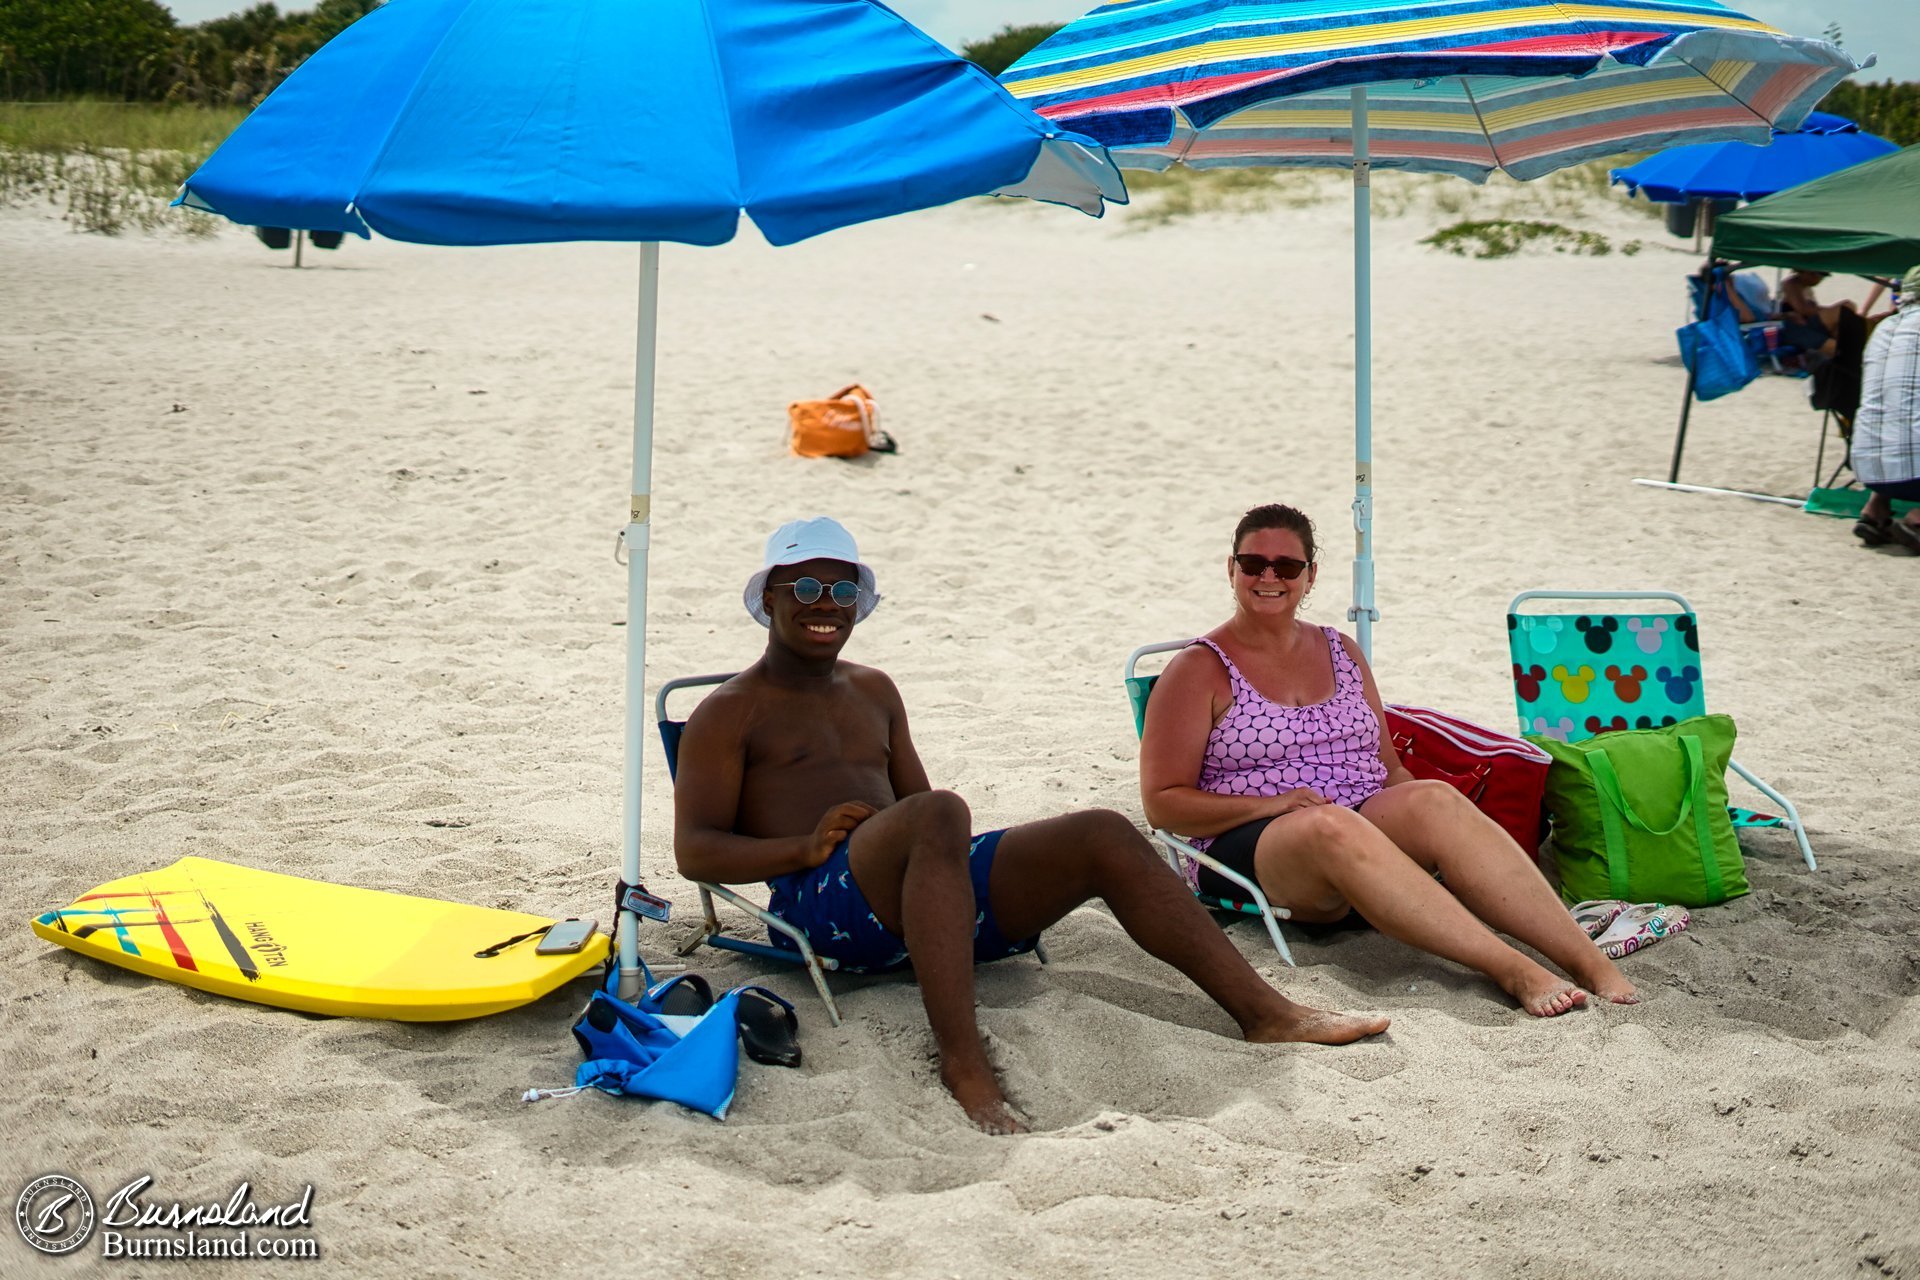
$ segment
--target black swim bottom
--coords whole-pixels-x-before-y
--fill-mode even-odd
[[[1255,852],[1259,841],[1266,828],[1279,814],[1254,820],[1231,829],[1217,837],[1205,852],[1256,885]],[[1221,876],[1203,864],[1198,867],[1198,892],[1209,897],[1223,898],[1235,903],[1250,903],[1249,896],[1243,888]],[[1295,921],[1289,925],[1314,935],[1369,928],[1368,924],[1358,912],[1350,909],[1341,920],[1324,924]]]
[[[1256,819],[1231,829],[1217,837],[1206,851],[1209,855],[1256,884],[1255,853],[1258,842],[1265,829],[1278,815]],[[1198,889],[1203,894],[1236,902],[1248,901],[1248,895],[1242,887],[1221,876],[1205,865],[1198,867]]]
[[[1815,353],[1831,336],[1824,324],[1792,320],[1782,320],[1779,334],[1781,341],[1804,352]]]
[[[1920,478],[1880,483],[1866,482],[1866,488],[1895,501],[1920,502]]]

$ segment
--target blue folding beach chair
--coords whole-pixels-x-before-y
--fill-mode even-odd
[[[1664,590],[1590,592],[1539,589],[1520,592],[1509,605],[1507,620],[1517,710],[1523,732],[1540,734],[1573,743],[1610,730],[1659,727],[1705,713],[1703,661],[1697,616],[1684,596]],[[1793,833],[1808,868],[1816,870],[1816,862],[1798,812],[1790,801],[1734,759],[1728,766],[1783,810],[1785,817],[1731,807],[1735,827],[1785,827]],[[1672,602],[1679,609],[1648,613],[1521,613],[1521,606],[1531,600]]]
[[[685,957],[703,945],[805,967],[828,1010],[831,1025],[840,1026],[841,1017],[824,975],[840,966],[836,960],[818,955],[802,931],[731,889],[718,884],[694,881],[700,895],[704,925],[703,933],[677,952]],[[676,678],[663,684],[655,699],[655,717],[671,779],[677,777],[677,754],[686,721],[669,719],[667,708],[669,696],[680,690],[715,687],[732,678],[736,672]],[[722,931],[714,900],[717,896],[793,942],[795,950],[729,936]],[[1041,964],[1049,962],[1043,944],[1036,939],[1034,954]]]
[[[1199,864],[1241,889],[1244,897],[1226,898],[1195,890],[1196,897],[1210,909],[1260,917],[1280,957],[1291,967],[1296,964],[1278,923],[1290,918],[1290,910],[1270,904],[1258,884],[1193,846],[1190,842],[1166,830],[1155,828],[1151,834],[1169,865],[1184,878],[1183,858]],[[1190,639],[1143,645],[1129,654],[1125,664],[1124,681],[1133,712],[1137,735],[1143,734],[1146,709],[1158,673],[1140,675],[1137,669],[1141,659],[1150,655],[1179,651],[1194,643]]]
[[[1791,377],[1806,377],[1807,373],[1799,362],[1802,351],[1782,338],[1783,324],[1776,318],[1771,315],[1741,323],[1739,327],[1743,343],[1753,355],[1763,371]],[[1697,321],[1709,319],[1715,307],[1731,306],[1720,294],[1736,272],[1725,265],[1715,265],[1709,275],[1695,274],[1687,278],[1690,319]]]

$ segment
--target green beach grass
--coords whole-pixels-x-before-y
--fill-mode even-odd
[[[1377,218],[1393,218],[1419,214],[1459,218],[1471,222],[1544,223],[1552,219],[1576,219],[1596,206],[1619,200],[1609,189],[1608,170],[1631,160],[1625,157],[1574,166],[1526,183],[1495,174],[1485,185],[1476,185],[1448,175],[1377,171],[1373,174],[1372,211]],[[1248,213],[1349,201],[1351,190],[1349,172],[1338,168],[1264,168],[1195,170],[1180,165],[1163,173],[1129,172],[1126,177],[1133,200],[1124,225],[1142,232],[1198,215]],[[1633,206],[1658,219],[1662,208],[1637,202]],[[1575,240],[1590,233],[1569,229],[1566,235]]]
[[[184,180],[247,114],[241,108],[212,108],[77,100],[44,104],[0,102],[0,204],[19,206],[42,201],[59,208],[77,230],[114,235],[127,228],[197,235],[211,234],[217,224],[210,216],[167,206]]]

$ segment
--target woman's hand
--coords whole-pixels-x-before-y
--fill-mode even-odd
[[[863,802],[851,801],[834,806],[819,820],[808,846],[806,868],[816,868],[826,863],[840,843],[847,838],[858,825],[878,812],[875,806]]]
[[[1296,810],[1329,804],[1328,800],[1314,789],[1307,787],[1298,787],[1271,798],[1266,812],[1260,816],[1276,817]]]

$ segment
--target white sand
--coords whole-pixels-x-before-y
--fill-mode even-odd
[[[1051,932],[1052,966],[1017,959],[979,972],[982,1018],[1011,1095],[1041,1130],[1017,1141],[979,1136],[938,1090],[916,989],[904,980],[839,980],[848,1024],[832,1030],[799,974],[709,952],[698,965],[720,983],[765,979],[800,1002],[805,1069],[746,1068],[729,1122],[597,1095],[522,1106],[521,1090],[570,1080],[583,983],[519,1012],[450,1027],[307,1019],[142,979],[39,943],[25,920],[96,883],[191,852],[331,880],[551,913],[600,915],[618,862],[624,575],[610,555],[625,512],[636,252],[620,245],[460,251],[353,242],[299,272],[237,230],[207,241],[79,236],[36,212],[0,215],[0,916],[6,917],[0,1194],[49,1169],[106,1189],[148,1171],[177,1199],[222,1197],[242,1177],[274,1196],[314,1183],[316,1232],[334,1271],[359,1275],[581,1275],[611,1259],[633,1274],[952,1276],[1204,1274],[1582,1276],[1920,1276],[1920,926],[1911,730],[1920,683],[1913,639],[1920,565],[1792,509],[1634,487],[1665,469],[1683,377],[1672,352],[1687,258],[1648,221],[1594,208],[1583,223],[1660,243],[1635,257],[1463,260],[1417,245],[1430,214],[1376,224],[1379,677],[1387,696],[1511,724],[1502,612],[1518,588],[1670,586],[1702,615],[1712,704],[1739,717],[1742,759],[1799,801],[1824,867],[1810,875],[1779,832],[1749,839],[1753,894],[1625,964],[1647,1002],[1534,1023],[1474,976],[1369,933],[1295,942],[1302,966],[1276,980],[1304,1001],[1393,1014],[1389,1036],[1351,1049],[1247,1047],[1224,1016],[1090,907]],[[737,600],[773,521],[824,509],[853,525],[888,597],[849,653],[896,676],[934,781],[969,796],[982,827],[1098,804],[1137,814],[1133,735],[1117,676],[1130,646],[1208,628],[1229,606],[1218,563],[1240,510],[1284,498],[1317,515],[1328,554],[1314,616],[1339,622],[1347,596],[1351,351],[1348,208],[1336,185],[1320,205],[1138,230],[1054,210],[969,205],[852,230],[777,253],[759,242],[665,251],[650,654],[656,677],[739,667],[764,643]],[[1771,378],[1695,412],[1688,480],[1802,493],[1818,432],[1798,383]],[[851,465],[783,455],[784,403],[860,378],[876,391],[902,453]],[[683,917],[646,937],[656,958],[693,927],[695,896],[672,872],[665,777],[649,742],[645,868]],[[1263,934],[1232,930],[1256,965],[1276,970]],[[7,1228],[0,1271],[32,1257]]]

